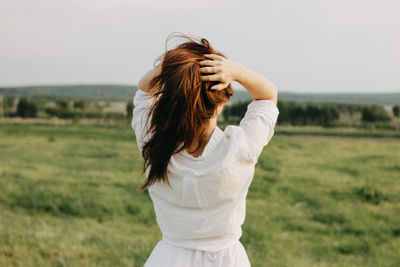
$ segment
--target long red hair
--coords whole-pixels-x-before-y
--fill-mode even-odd
[[[178,153],[182,150],[191,146],[195,138],[199,138],[195,153],[205,145],[205,134],[208,125],[206,121],[215,116],[218,105],[228,102],[233,93],[231,85],[222,90],[207,90],[212,86],[220,82],[202,81],[199,62],[207,59],[203,54],[217,54],[226,58],[223,54],[214,50],[207,39],[203,38],[199,41],[186,35],[181,34],[187,41],[170,50],[163,53],[158,59],[162,59],[160,73],[152,78],[150,82],[151,92],[155,100],[148,115],[151,116],[150,125],[146,134],[152,134],[150,138],[143,146],[142,153],[144,160],[144,167],[143,174],[149,166],[150,170],[146,181],[141,185],[140,190],[146,189],[156,182],[161,181],[170,185],[167,175],[167,168],[173,154]]]

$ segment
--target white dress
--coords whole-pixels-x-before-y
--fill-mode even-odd
[[[157,222],[163,237],[153,249],[144,266],[149,267],[237,267],[251,266],[244,248],[239,240],[242,234],[241,226],[244,222],[245,218],[247,192],[253,178],[255,165],[264,147],[268,144],[272,137],[279,112],[277,106],[270,100],[253,100],[248,106],[245,115],[240,122],[239,126],[229,125],[223,131],[217,126],[213,132],[201,156],[195,158],[184,150],[172,156],[167,171],[171,187],[162,183],[156,183],[148,188],[154,207]],[[137,89],[133,101],[134,105],[132,123],[140,153],[145,142],[150,137],[143,134],[151,123],[148,112],[153,101],[150,93]]]

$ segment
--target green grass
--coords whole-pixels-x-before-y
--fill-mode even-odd
[[[23,125],[1,124],[0,129],[0,266],[142,266],[161,236],[156,223],[152,203],[147,192],[138,193],[137,188],[145,178],[141,173],[143,162],[136,147],[134,133],[130,128],[110,128],[90,126],[75,126]],[[379,139],[291,137],[276,135],[264,150],[256,167],[256,172],[247,199],[247,214],[241,239],[253,266],[400,266],[400,144],[398,140]]]
[[[380,129],[375,127],[371,124],[371,129],[358,127],[331,127],[325,128],[321,126],[282,126],[280,125],[275,128],[275,135],[285,135],[289,136],[293,135],[298,136],[298,135],[319,136],[326,136],[349,137],[361,137],[384,138],[400,138],[400,130]],[[397,125],[393,125],[393,127],[400,127]]]

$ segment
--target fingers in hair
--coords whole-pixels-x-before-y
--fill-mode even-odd
[[[214,75],[202,75],[201,77],[202,81],[218,81],[220,79],[220,75],[216,74]]]

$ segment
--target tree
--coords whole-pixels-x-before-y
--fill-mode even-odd
[[[224,119],[224,121],[228,121],[228,120],[230,116],[230,106],[226,105],[225,105],[222,111],[222,115]]]
[[[29,117],[36,117],[37,115],[37,107],[35,103],[31,101],[27,98],[21,98],[18,103],[17,108],[17,115],[24,118]]]
[[[306,125],[305,110],[302,105],[296,102],[292,102],[289,107],[289,118],[292,125]]]
[[[243,118],[247,110],[247,107],[251,101],[250,101],[244,100],[246,101],[240,101],[230,106],[230,116],[233,117],[234,117],[239,120]]]
[[[240,101],[236,103],[229,105],[225,105],[222,111],[222,115],[225,121],[231,123],[235,124],[239,124],[240,121],[244,116],[247,110],[247,107],[251,101],[246,100],[244,101]]]
[[[68,108],[69,104],[67,100],[63,99],[57,99],[55,102],[56,106],[60,109],[64,110]]]
[[[133,101],[128,101],[126,105],[127,118],[130,119],[132,119],[132,115],[134,106],[132,102]]]
[[[321,111],[319,107],[316,104],[312,103],[308,103],[306,104],[305,113],[307,124],[314,124],[319,125],[321,120]]]
[[[322,103],[321,108],[321,123],[323,127],[327,127],[334,126],[335,122],[339,119],[340,115],[340,114],[339,110],[335,104],[331,103]]]
[[[86,108],[87,104],[87,102],[83,100],[76,100],[78,101],[74,101],[73,105],[74,109],[79,109],[84,110]]]
[[[13,96],[4,96],[3,102],[3,106],[4,116],[6,117],[11,115],[15,102],[15,97]]]
[[[363,108],[362,113],[362,121],[365,122],[372,122],[385,121],[389,121],[391,120],[390,116],[386,110],[381,106],[375,105],[370,105],[372,106],[367,106]]]
[[[58,117],[58,109],[54,107],[46,107],[45,109],[45,113],[49,115],[51,117]]]
[[[291,102],[278,100],[277,107],[279,111],[278,120],[277,119],[277,124],[280,125],[284,123],[289,123],[290,119],[289,112],[289,106]]]
[[[400,106],[398,105],[393,106],[393,109],[392,109],[394,116],[399,117],[400,115]]]

